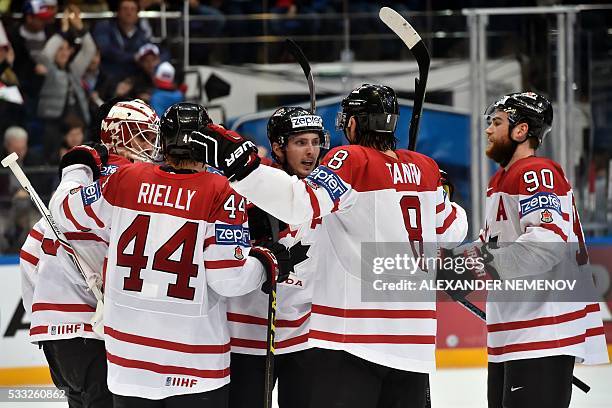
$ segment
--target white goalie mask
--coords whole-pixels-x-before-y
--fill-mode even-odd
[[[155,111],[142,100],[137,99],[129,101],[119,102],[113,106],[106,117],[102,121],[100,134],[102,142],[109,146],[112,152],[117,153],[127,150],[129,158],[142,161],[154,161],[159,160],[160,156],[159,126],[160,120]]]

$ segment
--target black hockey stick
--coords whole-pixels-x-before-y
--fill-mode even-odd
[[[272,408],[272,393],[274,386],[274,355],[275,351],[274,347],[275,339],[276,309],[277,309],[276,300],[276,278],[272,276],[272,282],[270,292],[268,299],[267,334],[267,342],[265,368],[265,381],[264,390],[265,394],[264,401],[264,408]]]
[[[380,18],[405,44],[410,50],[418,64],[419,72],[419,77],[415,78],[415,95],[409,130],[408,149],[415,150],[419,127],[426,91],[426,87],[430,64],[430,56],[428,50],[420,36],[412,26],[398,13],[394,10],[388,7],[381,7],[379,14]]]
[[[300,65],[307,79],[310,94],[310,98],[311,112],[314,115],[316,112],[316,99],[314,79],[310,64],[303,51],[294,41],[290,39],[286,39],[285,44],[288,50]]]
[[[486,313],[477,306],[464,298],[456,299],[456,301],[469,311],[482,320],[486,322]],[[587,393],[590,391],[591,387],[573,375],[572,381],[573,385],[574,385],[578,388],[585,393]]]

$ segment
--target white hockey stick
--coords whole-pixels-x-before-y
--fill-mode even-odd
[[[101,291],[94,281],[88,279],[83,266],[86,264],[80,257],[66,238],[62,231],[58,227],[49,210],[39,196],[31,184],[29,180],[17,162],[18,158],[17,154],[13,152],[1,161],[2,167],[8,167],[13,173],[22,187],[26,190],[35,206],[51,228],[56,238],[85,280],[85,281],[97,300],[96,310],[91,321],[93,330],[99,335],[103,335],[103,320],[102,316],[103,310],[103,296]]]
[[[430,56],[428,50],[417,31],[396,11],[388,7],[382,7],[379,12],[379,17],[404,43],[410,50],[417,62],[419,69],[419,77],[415,79],[415,94],[413,107],[409,130],[408,147],[409,150],[415,150],[422,110],[426,92],[426,87],[430,64]]]

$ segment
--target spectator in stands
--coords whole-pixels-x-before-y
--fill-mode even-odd
[[[0,134],[3,134],[6,128],[12,125],[16,125],[25,126],[25,111],[23,105],[23,98],[18,86],[19,85],[17,77],[12,68],[14,61],[14,53],[3,26],[0,21],[0,119]]]
[[[74,117],[87,124],[90,118],[89,109],[86,95],[81,84],[81,79],[96,52],[95,44],[91,35],[85,28],[81,19],[79,10],[76,6],[72,5],[65,10],[62,22],[62,33],[53,35],[46,44],[43,53],[42,60],[48,71],[40,95],[38,114],[45,122],[45,132],[43,141],[45,156],[52,164],[58,156],[58,151],[62,141],[61,126],[67,118]],[[80,39],[81,46],[77,54],[72,58],[75,39]]]
[[[28,125],[30,131],[38,135],[42,128],[33,120],[36,116],[39,95],[47,70],[40,60],[43,48],[53,29],[52,24],[55,17],[55,3],[48,0],[26,0],[23,4],[23,21],[9,34],[10,42],[14,50],[15,57],[13,68],[19,80],[21,89],[25,99],[25,106],[26,112],[31,121]]]
[[[22,166],[34,166],[42,164],[42,159],[40,155],[28,149],[28,133],[24,128],[17,126],[12,126],[7,128],[3,136],[3,145],[4,151],[0,155],[3,158],[14,152],[19,156],[19,164]]]
[[[283,17],[270,21],[270,28],[273,34],[286,36],[297,35],[314,35],[319,31],[320,25],[320,20],[317,16],[316,11],[314,7],[318,5],[317,1],[312,2],[295,0],[276,0],[270,10],[271,13],[278,14]],[[294,19],[298,14],[309,15],[308,18],[299,18]]]
[[[184,101],[185,99],[184,93],[178,89],[175,83],[175,68],[168,62],[162,62],[157,68],[154,80],[155,87],[152,92],[150,104],[160,117],[171,105]]]
[[[84,134],[84,124],[81,122],[73,122],[64,126],[65,132],[62,143],[59,152],[60,159],[67,151],[73,147],[78,146],[83,144],[85,135]]]
[[[149,33],[142,29],[138,23],[139,2],[136,0],[121,0],[118,5],[117,18],[114,20],[105,21],[97,24],[93,32],[94,38],[100,50],[102,59],[102,70],[119,81],[137,72],[137,53],[141,46],[149,42]]]
[[[42,165],[43,161],[42,156],[34,150],[28,150],[28,134],[26,130],[21,127],[15,126],[11,126],[4,131],[3,140],[3,148],[0,152],[0,157],[3,158],[12,153],[16,153],[19,157],[18,162],[21,167]],[[13,177],[8,174],[2,177],[0,194],[4,196],[12,196],[21,188],[19,182]],[[35,188],[38,186],[32,181]]]
[[[142,46],[137,53],[138,73],[134,76],[133,87],[131,94],[133,98],[143,100],[147,102],[150,101],[152,92],[154,87],[154,80],[156,69],[161,61],[159,48],[154,44],[149,43]]]

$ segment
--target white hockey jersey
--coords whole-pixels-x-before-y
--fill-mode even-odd
[[[571,276],[579,279],[578,285],[592,285],[592,277],[578,268],[589,260],[571,187],[558,164],[546,158],[528,157],[515,162],[507,169],[499,169],[489,182],[486,201],[485,228],[481,231],[480,238],[483,242],[496,242],[502,244],[500,249],[491,251],[495,258],[493,264],[503,280],[537,276],[549,279],[562,278],[569,269],[580,273]],[[604,363],[608,361],[606,343],[598,304],[584,301],[558,301],[553,292],[549,292],[532,301],[495,301],[491,294],[487,305],[488,361],[497,362],[556,355],[572,355],[588,364]]]
[[[245,240],[247,227],[244,199],[231,190],[225,178],[211,173],[179,174],[169,173],[152,164],[140,163],[121,168],[103,183],[85,184],[91,180],[89,168],[79,165],[69,166],[64,171],[62,181],[50,204],[51,212],[64,229],[98,229],[102,238],[110,243],[104,274],[105,305],[104,314],[109,390],[115,394],[153,399],[160,399],[175,395],[204,392],[219,388],[229,382],[229,358],[230,344],[227,326],[225,296],[238,296],[259,288],[265,279],[263,267],[255,258],[248,257],[249,243]]]
[[[398,160],[370,148],[352,145],[332,149],[316,169],[304,181],[263,165],[244,179],[231,184],[237,191],[258,206],[279,219],[293,225],[299,225],[321,217],[319,237],[313,244],[313,258],[316,262],[309,336],[309,344],[316,347],[343,350],[369,361],[390,367],[408,371],[429,372],[435,369],[436,309],[435,298],[429,301],[380,300],[367,302],[362,299],[362,286],[370,284],[361,280],[362,243],[406,243],[405,250],[423,243],[462,242],[467,232],[466,216],[462,208],[449,202],[441,186],[438,166],[432,159],[415,152],[397,150]],[[425,256],[435,257],[435,248],[430,247]]]
[[[319,222],[315,222],[301,225],[299,230],[286,229],[280,233],[279,242],[293,252],[293,257],[302,255],[304,259],[295,266],[287,281],[277,285],[277,301],[275,341],[275,354],[282,354],[299,351],[309,348],[308,337],[309,324],[311,312],[312,292],[314,275],[313,244],[325,238],[317,234]],[[265,355],[267,348],[267,324],[268,296],[261,292],[253,292],[240,297],[228,298],[228,318],[231,340],[232,352],[243,354]]]
[[[86,284],[85,279],[76,268],[44,219],[36,223],[23,247],[20,265],[22,272],[24,306],[31,315],[30,340],[34,343],[45,340],[58,340],[79,337],[102,339],[92,330],[91,321],[96,309],[96,299]],[[90,280],[95,282],[101,280],[103,260],[108,250],[108,243],[93,231],[66,231],[65,236],[78,254]],[[120,156],[112,154],[109,158],[109,163],[101,170],[101,180],[104,180],[121,166],[132,164],[128,160]],[[35,261],[30,263],[33,259],[25,254],[34,255]],[[35,281],[31,278],[33,269],[35,273]]]
[[[22,285],[24,302],[29,298],[27,311],[31,313],[30,340],[34,343],[46,340],[58,340],[79,337],[102,339],[93,330],[90,322],[96,310],[96,299],[87,286],[84,279],[72,264],[70,259],[43,219],[36,223],[23,247],[20,265],[23,279],[35,283],[30,286]],[[99,251],[106,252],[107,244],[92,232],[67,232],[66,237],[79,253],[89,253]],[[34,271],[36,278],[35,282],[25,277],[32,276],[32,264],[24,253],[33,254],[38,259]],[[31,298],[26,294],[31,290]]]

